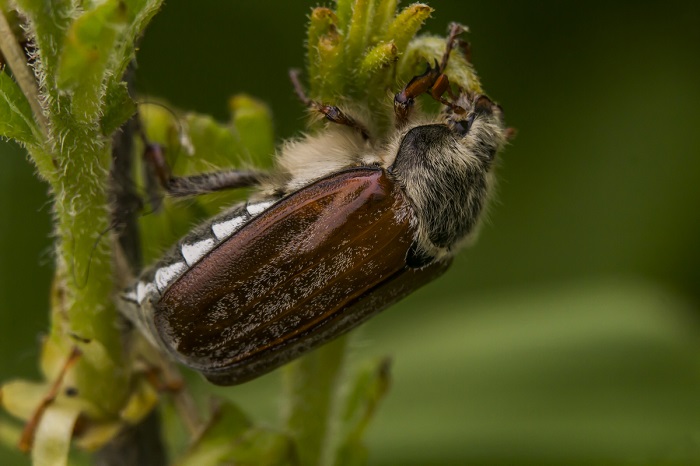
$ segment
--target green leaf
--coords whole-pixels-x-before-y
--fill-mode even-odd
[[[240,129],[228,124],[218,122],[209,116],[195,113],[188,113],[180,117],[168,108],[167,104],[139,104],[139,115],[148,140],[161,145],[174,176],[184,176],[228,168],[246,168],[270,165],[274,147],[271,117],[265,105],[249,98],[231,102],[236,109],[233,116],[234,122],[241,125]],[[229,190],[183,202],[167,197],[164,203],[164,211],[142,216],[139,220],[141,226],[144,257],[148,260],[155,259],[178,238],[190,230],[193,221],[201,220],[244,198],[245,190]],[[141,189],[145,191],[143,164],[136,164],[140,171],[134,178],[142,184]],[[144,149],[136,149],[138,154]]]
[[[16,83],[5,72],[0,72],[0,136],[14,139],[21,143],[29,145],[37,145],[40,137],[40,132],[34,121],[31,109],[28,101]]]
[[[174,168],[178,173],[186,174],[199,173],[217,168],[235,167],[250,161],[242,144],[229,126],[218,122],[209,116],[195,113],[187,113],[183,120],[184,127],[194,151],[190,157],[180,156],[175,163]]]
[[[172,148],[180,144],[180,135],[183,130],[177,119],[178,117],[175,112],[169,110],[168,104],[156,102],[138,103],[137,109],[140,121],[148,141],[162,145],[167,148]],[[182,148],[176,147],[178,151]]]
[[[108,0],[92,10],[85,12],[71,26],[65,39],[57,75],[57,84],[59,88],[72,94],[72,113],[80,122],[90,122],[97,118],[101,110],[105,92],[103,84],[108,68],[108,64],[114,54],[118,33],[126,26],[127,18],[125,5],[118,0]]]
[[[235,132],[251,164],[256,167],[268,167],[272,165],[275,146],[272,115],[267,105],[260,101],[249,96],[241,94],[230,99],[229,105],[232,111],[232,121]]]
[[[343,33],[347,33],[347,28],[350,22],[353,10],[353,6],[356,0],[336,0],[336,13],[338,20],[338,27]]]
[[[67,465],[68,456],[70,449],[70,444],[74,426],[77,419],[80,413],[80,408],[73,406],[50,405],[44,412],[37,428],[31,454],[33,466],[62,466]]]
[[[136,105],[129,94],[127,84],[123,82],[119,82],[109,86],[105,96],[105,106],[103,115],[100,122],[103,135],[109,136],[123,125],[136,111]]]
[[[148,141],[162,145],[166,150],[173,173],[180,176],[199,173],[219,168],[236,167],[251,163],[251,156],[232,126],[218,122],[211,116],[190,112],[180,118],[168,109],[167,104],[140,104],[139,113]],[[261,119],[267,119],[261,103],[255,103],[251,100],[247,103],[242,103],[245,112],[251,112]],[[266,136],[256,143],[261,145]],[[259,121],[255,124],[265,125]]]
[[[0,400],[5,410],[9,413],[17,418],[24,420],[28,420],[33,414],[39,404],[49,389],[48,383],[39,383],[22,380],[13,380],[5,383],[0,388]]]
[[[359,68],[359,75],[365,80],[369,80],[373,74],[382,69],[386,68],[390,65],[398,60],[398,49],[392,41],[387,43],[380,43],[367,52],[361,62]]]
[[[51,0],[50,5],[44,0],[15,0],[16,4],[28,19],[30,28],[33,31],[38,53],[45,72],[47,76],[54,76],[58,65],[58,60],[66,31],[75,15],[76,3],[70,0]]]
[[[239,466],[271,466],[294,465],[298,464],[293,446],[290,439],[286,436],[280,433],[261,428],[254,427],[242,412],[234,404],[226,403],[215,413],[214,418],[197,441],[177,464],[181,466],[216,466],[224,464],[235,464]]]
[[[235,443],[230,453],[224,458],[230,463],[242,466],[270,466],[297,465],[299,464],[293,444],[290,438],[280,433],[260,428],[252,428],[243,435]]]
[[[309,60],[310,97],[323,102],[332,103],[343,93],[347,79],[344,66],[343,38],[335,27],[329,27],[325,34],[320,35],[316,44],[309,43],[310,54],[313,58]]]
[[[384,39],[386,42],[393,40],[399,51],[399,53],[403,53],[409,43],[420,29],[425,21],[429,18],[431,14],[434,10],[427,5],[418,3],[406,7],[391,23],[387,29]]]
[[[380,403],[388,391],[390,383],[390,361],[387,357],[369,364],[360,370],[356,375],[351,389],[346,400],[346,406],[341,421],[344,438],[339,447],[335,464],[345,466],[359,466],[367,463],[367,450],[363,440],[364,434]]]
[[[355,70],[368,44],[368,25],[371,15],[369,10],[370,4],[370,0],[355,0],[352,13],[351,21],[346,35],[345,50],[345,66],[351,71]]]
[[[296,453],[290,438],[280,433],[266,429],[253,426],[251,422],[247,417],[238,407],[231,403],[225,402],[216,411],[212,420],[197,441],[177,464],[181,466],[217,466],[223,464],[235,464],[239,466],[270,466],[297,465]]]
[[[393,42],[385,43],[381,42],[369,50],[365,55],[360,65],[357,75],[357,81],[359,89],[365,89],[367,94],[368,107],[371,109],[387,109],[387,89],[391,89],[394,82],[396,71],[396,64],[399,59],[398,49]],[[391,120],[385,111],[375,111],[375,116],[374,121],[377,126],[385,126],[389,124]]]
[[[127,11],[129,27],[124,31],[120,40],[119,48],[116,55],[120,60],[112,72],[114,79],[120,80],[134,56],[135,49],[135,45],[147,25],[162,6],[163,0],[123,0]]]
[[[374,14],[371,19],[372,23],[370,27],[370,42],[373,43],[379,42],[382,34],[386,31],[390,23],[395,17],[398,1],[399,0],[380,0],[378,6],[377,4],[374,10]]]
[[[322,65],[321,53],[319,49],[320,44],[324,37],[333,32],[337,36],[337,25],[338,19],[335,14],[331,9],[323,7],[318,7],[312,10],[309,21],[307,36],[307,53],[308,75],[311,82],[310,86],[313,92],[322,86],[322,75],[320,68]]]
[[[15,449],[21,437],[22,431],[21,427],[17,424],[8,420],[5,416],[0,416],[0,449],[4,447],[7,448]]]

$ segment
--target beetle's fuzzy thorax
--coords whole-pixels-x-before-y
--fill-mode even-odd
[[[305,136],[301,139],[295,139],[284,143],[278,155],[277,160],[278,169],[287,177],[284,188],[286,192],[292,192],[299,189],[314,180],[348,167],[362,165],[368,154],[374,153],[369,142],[363,140],[361,136],[351,129],[337,125],[331,125],[316,134]]]
[[[475,235],[492,191],[494,180],[492,169],[496,154],[506,142],[506,131],[500,109],[484,96],[478,96],[474,100],[461,97],[455,102],[464,106],[465,112],[457,114],[448,109],[430,123],[413,125],[394,143],[395,159],[389,170],[399,182],[414,208],[417,225],[417,242],[410,260],[414,266],[422,266],[433,261],[450,257]]]

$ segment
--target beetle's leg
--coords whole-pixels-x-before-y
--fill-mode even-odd
[[[439,70],[441,74],[444,73],[448,63],[450,54],[455,45],[459,40],[459,35],[465,32],[466,28],[458,23],[454,22],[450,24],[450,32],[447,39],[446,49],[442,57]]]
[[[176,411],[180,416],[191,436],[195,437],[200,434],[204,426],[191,393],[189,392],[182,376],[177,368],[168,360],[164,357],[162,353],[158,353],[154,355],[157,359],[157,365],[146,362],[144,375],[147,381],[158,391],[170,394],[173,400],[174,406]]]
[[[446,49],[439,64],[435,61],[434,66],[428,65],[424,74],[412,78],[402,91],[395,95],[394,106],[396,126],[401,127],[407,123],[415,103],[415,98],[422,94],[427,93],[434,99],[451,108],[457,113],[464,113],[465,110],[442,97],[447,92],[454,100],[448,77],[444,72],[447,66],[450,54],[460,34],[464,32],[465,28],[457,23],[452,23],[446,45]]]
[[[472,52],[471,43],[461,38],[457,38],[457,44],[459,48],[467,63],[472,63]]]
[[[323,115],[331,122],[350,127],[358,131],[365,140],[369,140],[369,132],[363,125],[356,120],[340,110],[337,106],[333,106],[320,103],[313,100],[307,96],[299,79],[299,70],[291,69],[289,73],[295,92],[303,104],[310,109]]]
[[[228,169],[224,170],[183,177],[171,177],[166,188],[169,194],[175,197],[180,197],[200,195],[228,189],[234,189],[254,186],[259,184],[264,177],[263,172],[248,170]]]
[[[139,128],[139,133],[145,147],[144,156],[149,174],[148,180],[155,179],[162,188],[170,195],[176,197],[194,196],[223,190],[249,187],[257,185],[265,178],[264,172],[251,170],[229,169],[194,175],[178,177],[172,175],[163,150],[160,145],[149,142],[141,128]],[[158,206],[159,202],[152,186],[149,186],[149,192],[152,206]]]
[[[403,89],[403,90],[395,95],[394,102],[394,108],[396,127],[402,127],[407,123],[415,103],[415,98],[424,93],[428,92],[436,82],[440,76],[440,72],[436,60],[434,68],[428,65],[424,74],[413,77]]]

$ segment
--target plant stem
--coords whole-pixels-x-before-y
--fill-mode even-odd
[[[95,455],[95,466],[114,466],[129,465],[138,466],[142,465],[153,466],[164,466],[168,464],[166,452],[161,437],[161,420],[158,409],[152,411],[142,422],[125,430],[101,449]]]
[[[141,267],[141,252],[137,219],[138,196],[131,189],[133,182],[131,178],[133,159],[133,143],[136,121],[132,118],[123,126],[122,130],[114,141],[112,152],[113,161],[110,172],[112,216],[113,222],[124,226],[117,229],[118,242],[130,269],[135,271]],[[94,458],[96,466],[115,466],[125,464],[157,466],[164,466],[168,464],[160,427],[161,419],[157,407],[137,425],[129,426],[96,453]],[[125,77],[127,82],[131,82],[132,72],[130,68]]]
[[[337,430],[338,417],[337,398],[349,340],[349,336],[342,336],[287,366],[284,373],[284,398],[288,404],[285,408],[284,419],[287,429],[296,442],[299,454],[299,463],[303,465],[317,466],[330,464],[335,456],[336,441],[334,435]]]

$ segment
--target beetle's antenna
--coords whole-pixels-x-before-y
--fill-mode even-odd
[[[310,107],[312,103],[311,99],[307,96],[302,84],[301,83],[300,78],[301,70],[294,68],[289,70],[289,78],[292,83],[293,87],[295,93],[299,99],[305,106]]]

